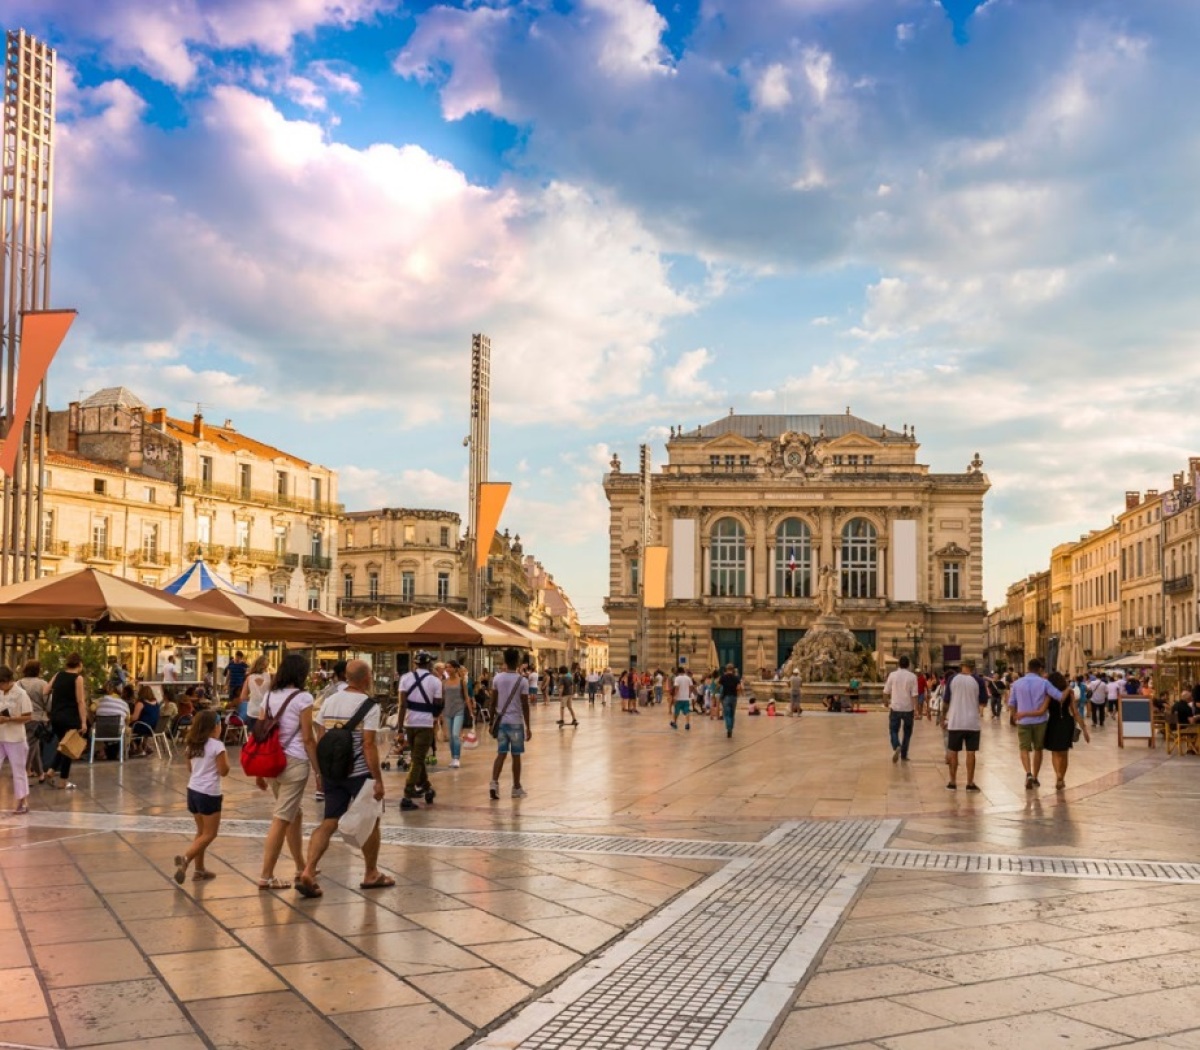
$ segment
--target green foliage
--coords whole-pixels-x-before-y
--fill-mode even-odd
[[[65,666],[67,655],[77,651],[82,656],[85,680],[92,695],[102,692],[107,675],[108,642],[101,637],[82,635],[65,635],[57,628],[50,628],[44,632],[39,648],[39,659],[42,665],[43,673],[47,680]]]

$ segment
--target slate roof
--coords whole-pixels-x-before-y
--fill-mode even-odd
[[[879,425],[849,414],[787,414],[735,414],[723,417],[701,427],[699,435],[693,430],[683,432],[680,437],[708,439],[728,434],[734,434],[753,440],[761,435],[767,438],[777,438],[787,432],[806,433],[814,437],[820,433],[823,425],[826,438],[835,438],[855,433],[876,439],[884,439],[884,429]],[[885,435],[888,440],[906,440],[903,434],[890,427]]]
[[[86,398],[82,403],[82,407],[86,408],[97,407],[120,407],[128,409],[148,409],[147,405],[127,388],[123,386],[115,386],[101,389]]]

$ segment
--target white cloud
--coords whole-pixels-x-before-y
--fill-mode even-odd
[[[759,109],[771,112],[782,110],[791,102],[792,97],[789,85],[789,72],[782,63],[773,63],[764,70],[759,77],[754,89],[754,100]]]
[[[692,398],[708,399],[714,395],[714,391],[708,382],[701,377],[702,371],[714,362],[715,356],[705,347],[682,353],[675,364],[664,369],[663,377],[666,396],[672,400],[682,400]]]
[[[668,72],[661,37],[668,24],[649,0],[582,0],[582,8],[600,16],[602,22],[598,58],[600,67],[610,74],[618,76]]]
[[[366,468],[350,463],[337,466],[339,481],[339,497],[349,510],[359,510],[390,506],[402,506],[407,508],[448,510],[465,516],[468,491],[466,476],[456,479],[445,476],[428,469],[417,468],[391,472],[373,468]]]

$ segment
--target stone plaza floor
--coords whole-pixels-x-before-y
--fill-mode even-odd
[[[1048,760],[1041,789],[1026,791],[1011,726],[986,721],[975,794],[947,790],[939,730],[918,724],[910,763],[892,764],[883,714],[740,718],[732,741],[709,719],[673,732],[661,707],[634,716],[581,703],[579,728],[559,730],[556,706],[536,708],[524,779],[528,798],[511,800],[506,769],[499,803],[486,796],[492,755],[485,740],[452,771],[442,744],[435,805],[405,814],[396,809],[402,774],[391,771],[381,865],[397,877],[395,889],[362,891],[362,858],[336,840],[322,863],[323,899],[256,888],[268,802],[235,768],[228,777],[223,832],[209,853],[216,879],[177,888],[170,861],[190,841],[183,758],[75,766],[73,793],[33,786],[30,816],[0,818],[0,1046],[282,1050],[353,1048],[759,1048],[1110,1047],[1200,1047],[1193,996],[1200,979],[1199,757],[1170,757],[1137,741],[1119,750],[1112,725],[1073,751],[1067,790],[1056,793]],[[11,809],[11,782],[0,774],[0,805]],[[277,874],[292,875],[286,850]]]

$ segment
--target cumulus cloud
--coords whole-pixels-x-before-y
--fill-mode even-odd
[[[705,368],[714,362],[715,356],[707,348],[699,348],[681,354],[675,363],[666,367],[663,372],[664,389],[671,400],[680,400],[694,398],[707,399],[713,397],[714,390],[701,374]]]

